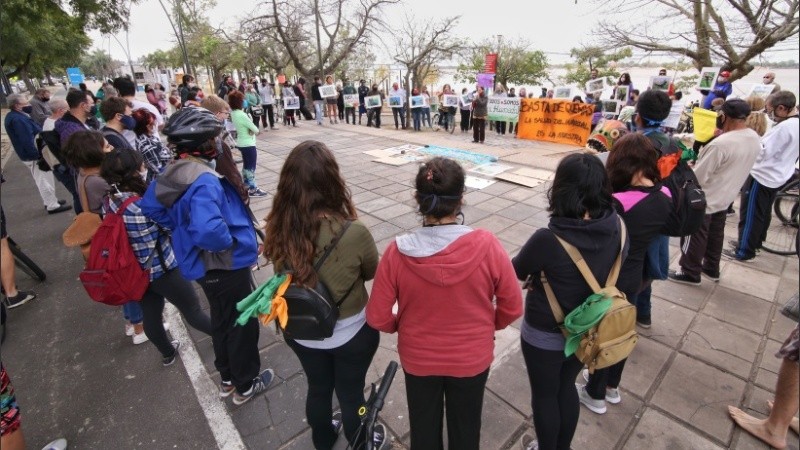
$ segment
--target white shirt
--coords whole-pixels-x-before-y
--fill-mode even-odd
[[[156,126],[153,131],[152,135],[160,140],[159,131],[165,122],[163,117],[160,113],[157,108],[148,102],[135,99],[131,99],[131,111],[133,111],[144,108],[156,116]],[[136,134],[131,130],[124,130],[122,134],[133,148],[136,148]]]
[[[45,120],[42,127],[42,131],[50,131],[54,130],[56,120],[49,117],[45,119]]]
[[[795,163],[798,159],[800,150],[800,131],[797,116],[785,120],[775,125],[765,134],[761,140],[762,147],[750,172],[751,176],[761,184],[769,188],[778,188],[791,178],[795,169]]]
[[[259,88],[258,92],[261,99],[261,105],[271,105],[274,103],[273,94],[273,87],[269,85],[262,85],[257,87]]]

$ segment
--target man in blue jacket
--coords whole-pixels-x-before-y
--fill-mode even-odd
[[[703,108],[710,110],[712,109],[712,103],[714,99],[719,98],[725,99],[732,94],[732,85],[729,80],[731,75],[729,71],[725,70],[721,71],[715,84],[711,91],[702,91],[706,96],[703,102]]]
[[[221,155],[222,143],[220,136],[224,127],[210,111],[202,108],[183,108],[173,115],[163,131],[174,146],[179,159],[173,163],[149,186],[140,205],[144,214],[170,230],[174,249],[182,275],[189,280],[197,280],[208,298],[213,329],[212,340],[215,353],[215,365],[221,376],[220,396],[224,398],[233,394],[233,404],[240,405],[267,389],[275,376],[271,368],[260,373],[260,358],[258,350],[259,324],[254,318],[244,326],[234,325],[238,314],[235,304],[253,291],[251,268],[257,261],[258,252],[255,232],[250,213],[232,184],[214,170],[216,156]]]
[[[18,157],[28,168],[38,189],[46,210],[50,214],[60,213],[71,209],[70,205],[58,200],[55,194],[55,180],[52,171],[46,167],[46,171],[42,169],[39,162],[41,155],[35,141],[36,136],[43,130],[30,116],[32,107],[24,96],[20,94],[10,94],[7,99],[10,110],[3,122],[10,141]]]

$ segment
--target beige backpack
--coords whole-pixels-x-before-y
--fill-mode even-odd
[[[602,295],[612,300],[612,304],[598,323],[583,334],[575,354],[577,358],[587,366],[591,374],[597,369],[606,368],[628,357],[638,341],[636,330],[636,309],[616,287],[622,259],[622,252],[626,238],[626,229],[621,220],[621,243],[620,252],[615,261],[606,281],[605,286],[601,288],[581,254],[575,247],[556,236],[594,293]],[[542,272],[541,278],[550,307],[565,336],[570,335],[564,327],[564,314],[551,287]]]

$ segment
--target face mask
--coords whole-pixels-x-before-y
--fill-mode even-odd
[[[21,111],[27,114],[31,114],[33,109],[31,105],[29,105],[22,108],[21,107]]]
[[[144,170],[139,172],[140,175],[143,181],[147,182],[148,169],[144,169]]]
[[[126,115],[122,115],[120,121],[124,129],[128,130],[132,130],[134,129],[136,125],[136,121],[132,116]]]
[[[50,101],[50,97],[48,97],[40,99],[43,101],[41,102],[48,102]]]
[[[721,130],[722,128],[723,130],[724,122],[721,115],[716,117],[716,128]]]
[[[718,83],[725,83],[727,80],[727,78],[719,77],[718,78]]]

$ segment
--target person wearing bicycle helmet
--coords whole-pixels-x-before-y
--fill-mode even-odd
[[[224,127],[211,111],[201,108],[183,108],[172,116],[163,131],[178,158],[148,188],[140,204],[143,214],[171,231],[173,247],[180,271],[187,280],[196,280],[204,291],[210,305],[215,366],[221,375],[220,396],[225,398],[233,394],[234,405],[241,405],[257,394],[266,390],[275,377],[271,368],[261,372],[258,348],[259,327],[256,319],[251,319],[243,326],[233,326],[237,316],[236,303],[252,292],[251,267],[256,264],[258,254],[256,236],[250,213],[233,185],[214,170],[215,161],[222,148],[221,134]]]

